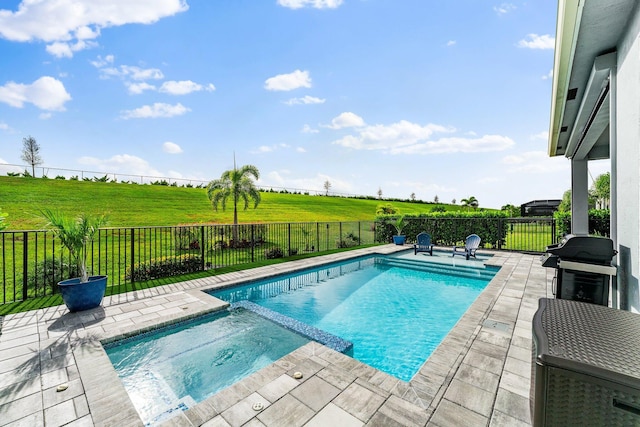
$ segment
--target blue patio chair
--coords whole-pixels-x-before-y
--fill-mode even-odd
[[[424,232],[422,232],[417,235],[417,242],[414,246],[414,256],[419,252],[424,252],[429,253],[432,257],[433,253],[433,245],[431,242],[431,236]]]
[[[465,256],[468,261],[472,257],[476,258],[476,251],[480,245],[481,239],[477,234],[473,234],[468,236],[465,240],[465,246],[454,246],[453,251],[452,257],[458,255]]]

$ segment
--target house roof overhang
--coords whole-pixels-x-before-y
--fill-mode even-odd
[[[626,28],[631,13],[636,4],[636,0],[559,0],[556,33],[548,155],[553,156],[563,155],[569,158],[593,160],[609,158],[609,128],[610,72],[617,64],[616,50],[617,45]]]

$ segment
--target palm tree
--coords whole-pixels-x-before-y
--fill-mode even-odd
[[[461,199],[461,202],[463,206],[468,208],[471,207],[475,209],[476,208],[479,206],[479,203],[475,196],[469,196],[471,197],[465,199]]]
[[[237,204],[241,199],[244,203],[244,209],[247,210],[251,199],[254,203],[254,208],[256,208],[261,200],[260,192],[251,178],[259,179],[259,171],[254,165],[245,165],[238,169],[234,163],[234,169],[225,171],[222,175],[220,179],[210,181],[207,186],[207,195],[216,211],[220,205],[225,211],[227,199],[231,197],[233,202],[234,210],[234,225],[238,225]]]

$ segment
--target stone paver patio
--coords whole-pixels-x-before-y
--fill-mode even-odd
[[[495,252],[487,264],[503,267],[410,382],[404,382],[313,341],[190,409],[164,421],[163,426],[446,426],[530,426],[529,397],[531,362],[531,321],[540,297],[550,297],[552,272],[540,266],[538,256],[516,253]],[[106,297],[101,308],[70,314],[64,306],[5,316],[0,323],[0,425],[33,426],[130,426],[143,425],[100,342],[110,340],[223,308],[227,305],[200,291],[371,253],[391,253],[403,247],[388,245],[286,263]],[[293,372],[302,372],[302,379],[293,379]],[[263,409],[256,411],[251,407],[260,402]],[[68,388],[58,391],[61,384]]]

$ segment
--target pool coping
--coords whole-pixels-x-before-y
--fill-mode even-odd
[[[382,420],[400,425],[446,425],[448,420],[473,420],[486,425],[495,419],[528,425],[528,411],[524,411],[525,390],[514,385],[514,381],[526,382],[526,359],[530,357],[530,317],[537,296],[546,296],[551,283],[542,267],[533,267],[534,256],[516,253],[485,251],[494,256],[486,263],[502,267],[408,384],[313,341],[168,421],[162,425],[240,425],[252,419],[259,425],[280,425],[271,421],[285,407],[296,413],[299,409],[288,406],[294,401],[308,409],[315,406],[306,401],[300,390],[320,384],[342,390],[339,396],[303,420],[322,415],[326,410],[341,411],[361,423],[379,425]],[[226,304],[202,291],[216,287],[225,287],[325,264],[371,254],[389,254],[410,248],[385,245],[231,273],[107,297],[100,308],[80,313],[68,313],[64,306],[7,316],[4,323],[18,328],[0,337],[0,351],[7,347],[7,338],[37,322],[40,332],[33,336],[38,342],[41,363],[52,362],[43,359],[71,353],[73,361],[65,355],[64,368],[42,375],[40,395],[50,393],[59,376],[71,383],[81,382],[81,393],[73,401],[76,420],[88,420],[96,425],[143,425],[128,395],[109,360],[101,343],[125,337],[226,308]],[[0,403],[0,414],[6,409],[15,420],[40,420],[59,414],[66,402],[46,409],[29,408],[28,417],[7,405],[24,401],[22,385],[35,379],[24,362],[19,373],[27,379],[10,387],[0,385],[0,391],[11,393],[15,389],[18,393],[9,404]],[[349,409],[360,404],[352,393],[356,389],[377,403],[363,412],[363,408]],[[476,396],[467,403],[460,390],[465,387],[482,392],[482,408],[477,408]],[[479,374],[491,379],[491,387],[476,383],[479,378],[464,378],[470,366]],[[253,401],[262,401],[265,409],[258,412],[240,410]],[[483,388],[492,387],[493,397],[487,401]],[[303,379],[292,379],[293,372],[302,372]],[[274,386],[284,393],[274,395]]]

